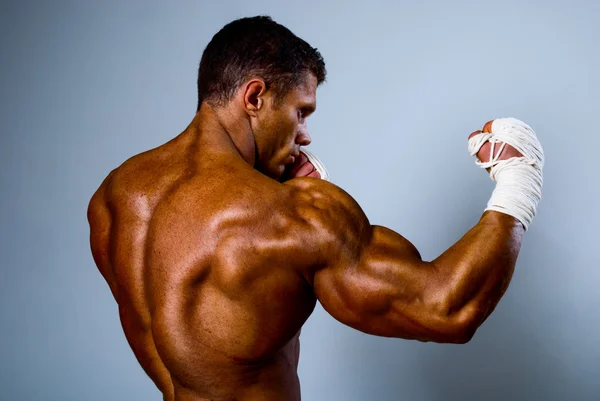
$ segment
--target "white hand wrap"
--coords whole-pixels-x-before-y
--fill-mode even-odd
[[[301,153],[305,154],[310,162],[320,174],[322,180],[330,181],[330,177],[327,170],[321,161],[312,153],[305,149],[301,149]]]
[[[491,133],[480,133],[469,139],[469,153],[474,156],[487,141],[491,142],[490,158],[488,162],[481,162],[476,159],[476,164],[483,168],[490,168],[490,178],[497,183],[485,210],[492,210],[504,213],[512,216],[519,220],[527,230],[536,212],[537,206],[540,200],[543,181],[542,171],[544,163],[544,155],[542,147],[533,130],[525,123],[514,118],[501,118],[493,121]],[[497,160],[506,144],[511,145],[525,157],[515,157],[505,160]],[[495,156],[495,143],[504,142]]]

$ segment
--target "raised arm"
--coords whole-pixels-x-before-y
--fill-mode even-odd
[[[343,323],[369,334],[427,341],[461,343],[468,342],[477,329],[494,309],[507,288],[513,273],[525,227],[521,220],[504,213],[491,210],[485,211],[480,221],[457,242],[433,261],[423,261],[414,246],[400,235],[384,227],[371,225],[359,206],[348,194],[331,184],[313,179],[304,192],[312,195],[312,208],[307,219],[316,221],[322,236],[316,240],[328,243],[322,248],[324,262],[321,268],[315,271],[313,283],[315,293],[323,306],[330,314]],[[500,159],[521,155],[514,148],[506,146]]]
[[[479,326],[493,310],[509,284],[521,243],[523,226],[512,217],[493,211],[485,212],[479,223],[449,249],[432,262],[423,261],[414,247],[404,238],[392,230],[379,226],[370,226],[364,230],[362,240],[356,244],[357,250],[351,254],[344,252],[348,245],[340,243],[338,248],[332,247],[329,256],[331,263],[317,272],[314,277],[314,291],[325,309],[335,318],[348,325],[369,334],[441,342],[463,343],[469,340]]]

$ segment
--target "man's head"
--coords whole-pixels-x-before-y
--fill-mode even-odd
[[[290,155],[297,154],[299,146],[311,143],[304,119],[316,108],[316,87],[325,80],[326,72],[324,61],[318,50],[269,17],[254,17],[236,20],[223,27],[212,39],[205,49],[200,64],[198,78],[198,111],[204,102],[215,108],[232,106],[245,113],[256,147],[256,168],[275,178],[279,177],[290,160]]]

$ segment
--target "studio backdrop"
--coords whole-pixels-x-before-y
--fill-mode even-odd
[[[313,150],[328,167],[334,182],[353,195],[374,224],[385,225],[401,233],[417,246],[425,260],[435,259],[479,220],[494,184],[467,153],[467,136],[492,118],[513,116],[534,127],[546,153],[545,184],[538,214],[526,234],[511,285],[495,311],[467,345],[446,345],[369,336],[340,324],[318,306],[302,331],[299,373],[304,401],[409,401],[598,400],[600,396],[600,256],[598,167],[600,98],[600,3],[596,1],[318,1],[58,1],[3,1],[0,7],[0,400],[37,401],[160,400],[161,396],[139,366],[122,333],[116,304],[90,256],[86,210],[89,199],[107,173],[133,155],[162,144],[183,131],[195,113],[197,65],[205,45],[223,25],[242,16],[269,15],[320,50],[327,64],[328,80],[318,91],[318,110],[309,120]]]

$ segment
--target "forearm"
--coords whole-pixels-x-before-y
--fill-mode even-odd
[[[476,225],[456,243],[431,263],[434,267],[431,286],[433,302],[444,316],[462,326],[465,321],[471,330],[475,330],[492,312],[506,290],[510,281],[521,245],[524,228],[522,224],[513,217],[495,211],[487,211]]]
[[[476,329],[493,310],[508,287],[520,248],[523,234],[536,214],[537,205],[541,198],[544,159],[543,150],[533,129],[522,121],[512,118],[501,118],[487,123],[483,131],[476,131],[469,136],[469,153],[477,156],[479,166],[487,169],[496,185],[484,214],[478,224],[454,245],[433,262],[435,284],[432,289],[441,295],[441,309],[451,323],[466,322],[470,330]],[[499,149],[495,152],[496,144]]]

